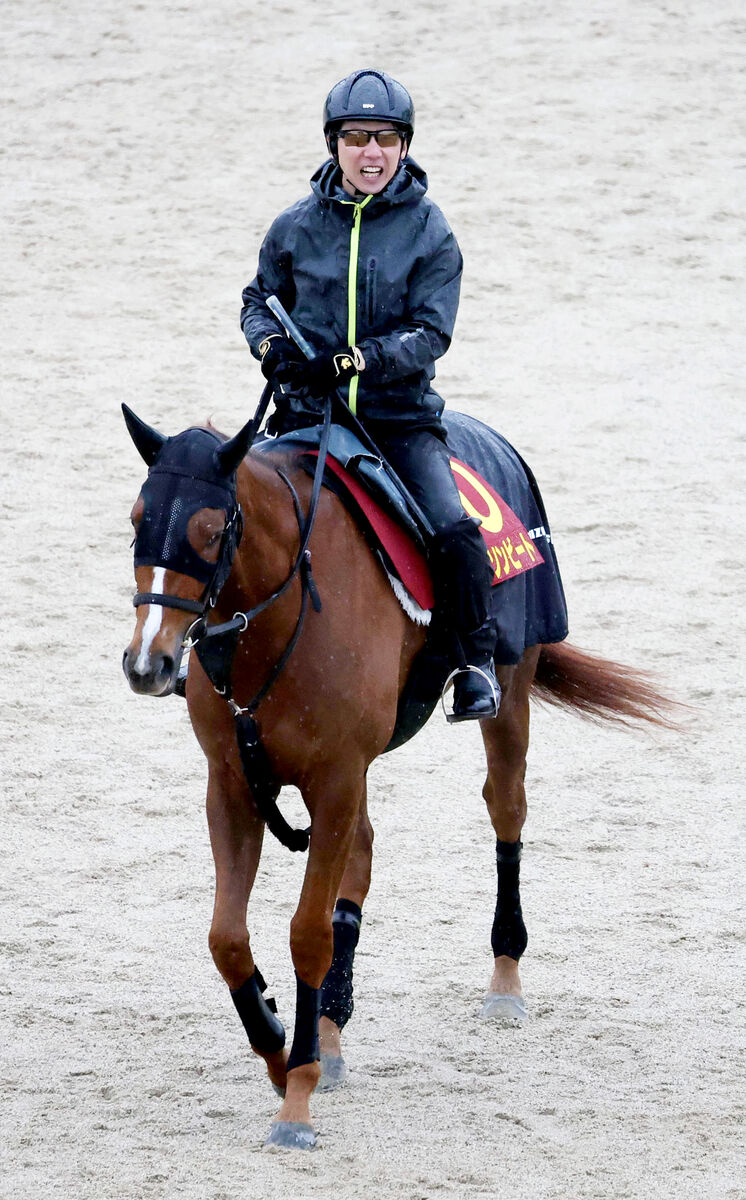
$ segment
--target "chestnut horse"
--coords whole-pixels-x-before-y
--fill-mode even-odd
[[[161,697],[174,691],[184,648],[215,630],[225,630],[231,663],[221,694],[193,653],[185,689],[191,723],[208,762],[207,815],[217,878],[209,944],[216,966],[228,986],[255,1053],[264,1059],[270,1080],[283,1099],[267,1142],[305,1148],[315,1143],[309,1103],[324,1066],[329,1086],[344,1075],[339,1033],[351,1008],[351,971],[361,909],[369,888],[373,833],[366,806],[366,769],[388,746],[396,723],[398,699],[427,632],[404,613],[379,562],[341,501],[311,478],[292,456],[252,451],[253,422],[227,442],[212,430],[195,428],[168,439],[124,409],[129,432],[151,471],[133,508],[137,622],[122,666],[134,691]],[[518,888],[520,837],[527,810],[524,786],[531,693],[589,715],[664,723],[665,700],[634,673],[561,644],[528,647],[517,665],[496,668],[503,696],[497,718],[480,722],[488,768],[483,793],[497,841],[498,896],[491,944],[496,959],[482,1015],[524,1016],[518,962],[526,942]],[[273,828],[285,826],[273,801],[281,784],[298,787],[311,819],[307,866],[289,936],[297,990],[294,1039],[288,1056],[284,1034],[251,953],[246,909],[260,858],[265,821]]]

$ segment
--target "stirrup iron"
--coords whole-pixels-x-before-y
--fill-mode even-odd
[[[465,720],[474,719],[493,719],[497,716],[502,696],[499,685],[495,686],[495,680],[489,673],[482,668],[474,665],[469,665],[454,669],[447,678],[443,687],[441,695],[441,703],[445,717],[448,723],[458,723]],[[445,706],[445,694],[450,684],[460,675],[466,675],[472,672],[479,674],[487,683],[491,693],[494,711],[490,713],[476,714],[472,716],[458,714],[454,712],[448,713]]]

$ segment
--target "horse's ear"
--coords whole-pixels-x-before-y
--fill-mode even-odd
[[[140,419],[126,404],[122,403],[122,409],[127,428],[136,448],[148,466],[152,465],[160,452],[167,439],[166,437]]]
[[[237,434],[222,445],[215,452],[217,463],[222,474],[229,476],[235,471],[246,455],[252,443],[254,436],[254,420],[249,420]]]

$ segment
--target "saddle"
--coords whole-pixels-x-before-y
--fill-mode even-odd
[[[534,476],[519,454],[500,434],[473,418],[450,410],[443,417],[452,468],[466,513],[478,519],[492,571],[489,629],[495,664],[517,663],[528,646],[564,640],[567,635],[566,605],[546,512]],[[433,589],[427,562],[428,533],[425,520],[391,470],[347,427],[332,425],[324,484],[338,495],[358,521],[371,546],[417,607],[408,615],[428,625],[433,607]],[[401,698],[396,728],[388,750],[404,743],[427,721],[438,701],[450,669],[435,620],[430,627],[426,646],[417,658]],[[253,445],[258,452],[295,451],[313,467],[322,428],[314,425],[272,438],[259,438]]]

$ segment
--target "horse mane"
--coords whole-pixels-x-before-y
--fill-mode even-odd
[[[229,440],[229,435],[225,434],[214,425],[210,415],[202,427],[219,438],[223,442]]]

